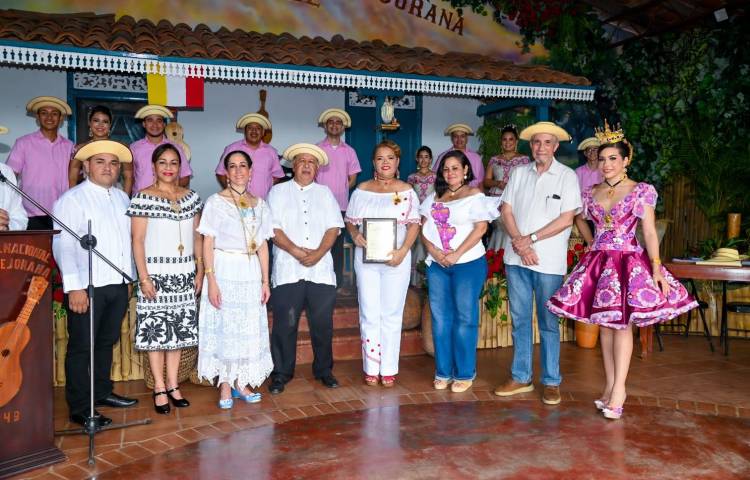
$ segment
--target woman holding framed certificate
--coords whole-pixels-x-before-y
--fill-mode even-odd
[[[395,142],[385,140],[375,147],[373,155],[375,178],[361,183],[352,194],[345,217],[346,227],[356,246],[354,266],[357,280],[360,322],[363,356],[364,380],[367,385],[376,386],[379,380],[384,387],[393,387],[398,370],[403,310],[410,279],[411,263],[411,248],[419,233],[419,200],[411,185],[397,178],[401,149]]]
[[[424,219],[422,238],[428,254],[426,261],[436,366],[434,385],[435,390],[444,390],[452,383],[451,390],[457,393],[466,391],[471,386],[476,374],[476,352],[479,318],[478,300],[487,272],[485,249],[481,241],[489,223],[499,216],[500,197],[487,197],[478,189],[469,185],[474,176],[469,160],[463,152],[455,150],[446,153],[438,165],[435,193],[427,197],[420,207],[420,213]]]

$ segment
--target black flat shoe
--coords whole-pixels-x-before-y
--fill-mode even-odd
[[[86,426],[89,417],[87,413],[77,413],[70,415],[70,421],[78,424],[84,427]],[[96,422],[96,429],[101,428],[108,425],[112,423],[112,419],[108,417],[103,416],[95,410],[94,414]]]
[[[175,388],[167,389],[166,393],[169,399],[172,403],[174,407],[181,408],[190,406],[190,403],[186,398],[178,399],[172,396],[172,392],[179,390],[179,387],[173,387]]]
[[[282,379],[278,377],[274,377],[268,387],[270,393],[274,395],[279,394],[283,392],[285,388],[285,383]]]
[[[169,414],[171,410],[169,402],[162,405],[156,405],[156,397],[162,395],[166,395],[169,397],[168,393],[165,390],[160,392],[155,392],[152,394],[154,401],[154,408],[157,414]]]
[[[320,378],[319,379],[323,385],[327,387],[328,388],[335,388],[339,387],[339,384],[337,380],[331,373]]]
[[[132,406],[138,403],[137,399],[128,398],[117,394],[113,392],[107,396],[102,399],[97,400],[95,404],[97,406],[105,406],[117,408],[124,408]]]

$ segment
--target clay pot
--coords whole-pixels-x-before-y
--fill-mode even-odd
[[[599,326],[576,321],[575,324],[575,336],[577,345],[582,348],[595,348],[597,343],[599,330]]]
[[[413,329],[419,326],[422,320],[422,294],[420,290],[415,287],[410,286],[408,289],[402,319],[402,330],[408,330]]]
[[[422,337],[422,345],[425,352],[430,356],[434,356],[434,347],[431,320],[431,311],[429,301],[429,299],[425,299],[422,309],[421,321]]]

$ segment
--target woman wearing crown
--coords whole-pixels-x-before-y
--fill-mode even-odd
[[[576,218],[576,224],[590,248],[559,290],[547,303],[547,308],[555,314],[582,322],[601,325],[600,336],[606,383],[601,397],[594,402],[606,418],[617,419],[621,417],[626,396],[625,384],[633,347],[632,325],[640,327],[670,320],[698,305],[682,285],[662,266],[659,256],[659,245],[656,232],[654,208],[657,200],[657,193],[652,185],[633,181],[627,175],[627,167],[633,159],[633,150],[621,129],[612,132],[605,121],[605,128],[595,133],[602,145],[598,148],[598,163],[605,181],[582,193],[583,210]],[[635,233],[639,219],[644,233],[645,248],[638,243]],[[593,221],[596,229],[594,236],[586,223],[587,219]]]

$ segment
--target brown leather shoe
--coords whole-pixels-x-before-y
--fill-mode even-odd
[[[543,403],[549,405],[558,405],[561,401],[561,397],[560,393],[559,386],[553,386],[545,385],[543,389],[543,393],[542,398]]]
[[[532,382],[526,383],[520,383],[511,378],[503,384],[499,386],[494,390],[494,394],[498,396],[511,396],[517,394],[529,392],[533,391],[534,387]]]

